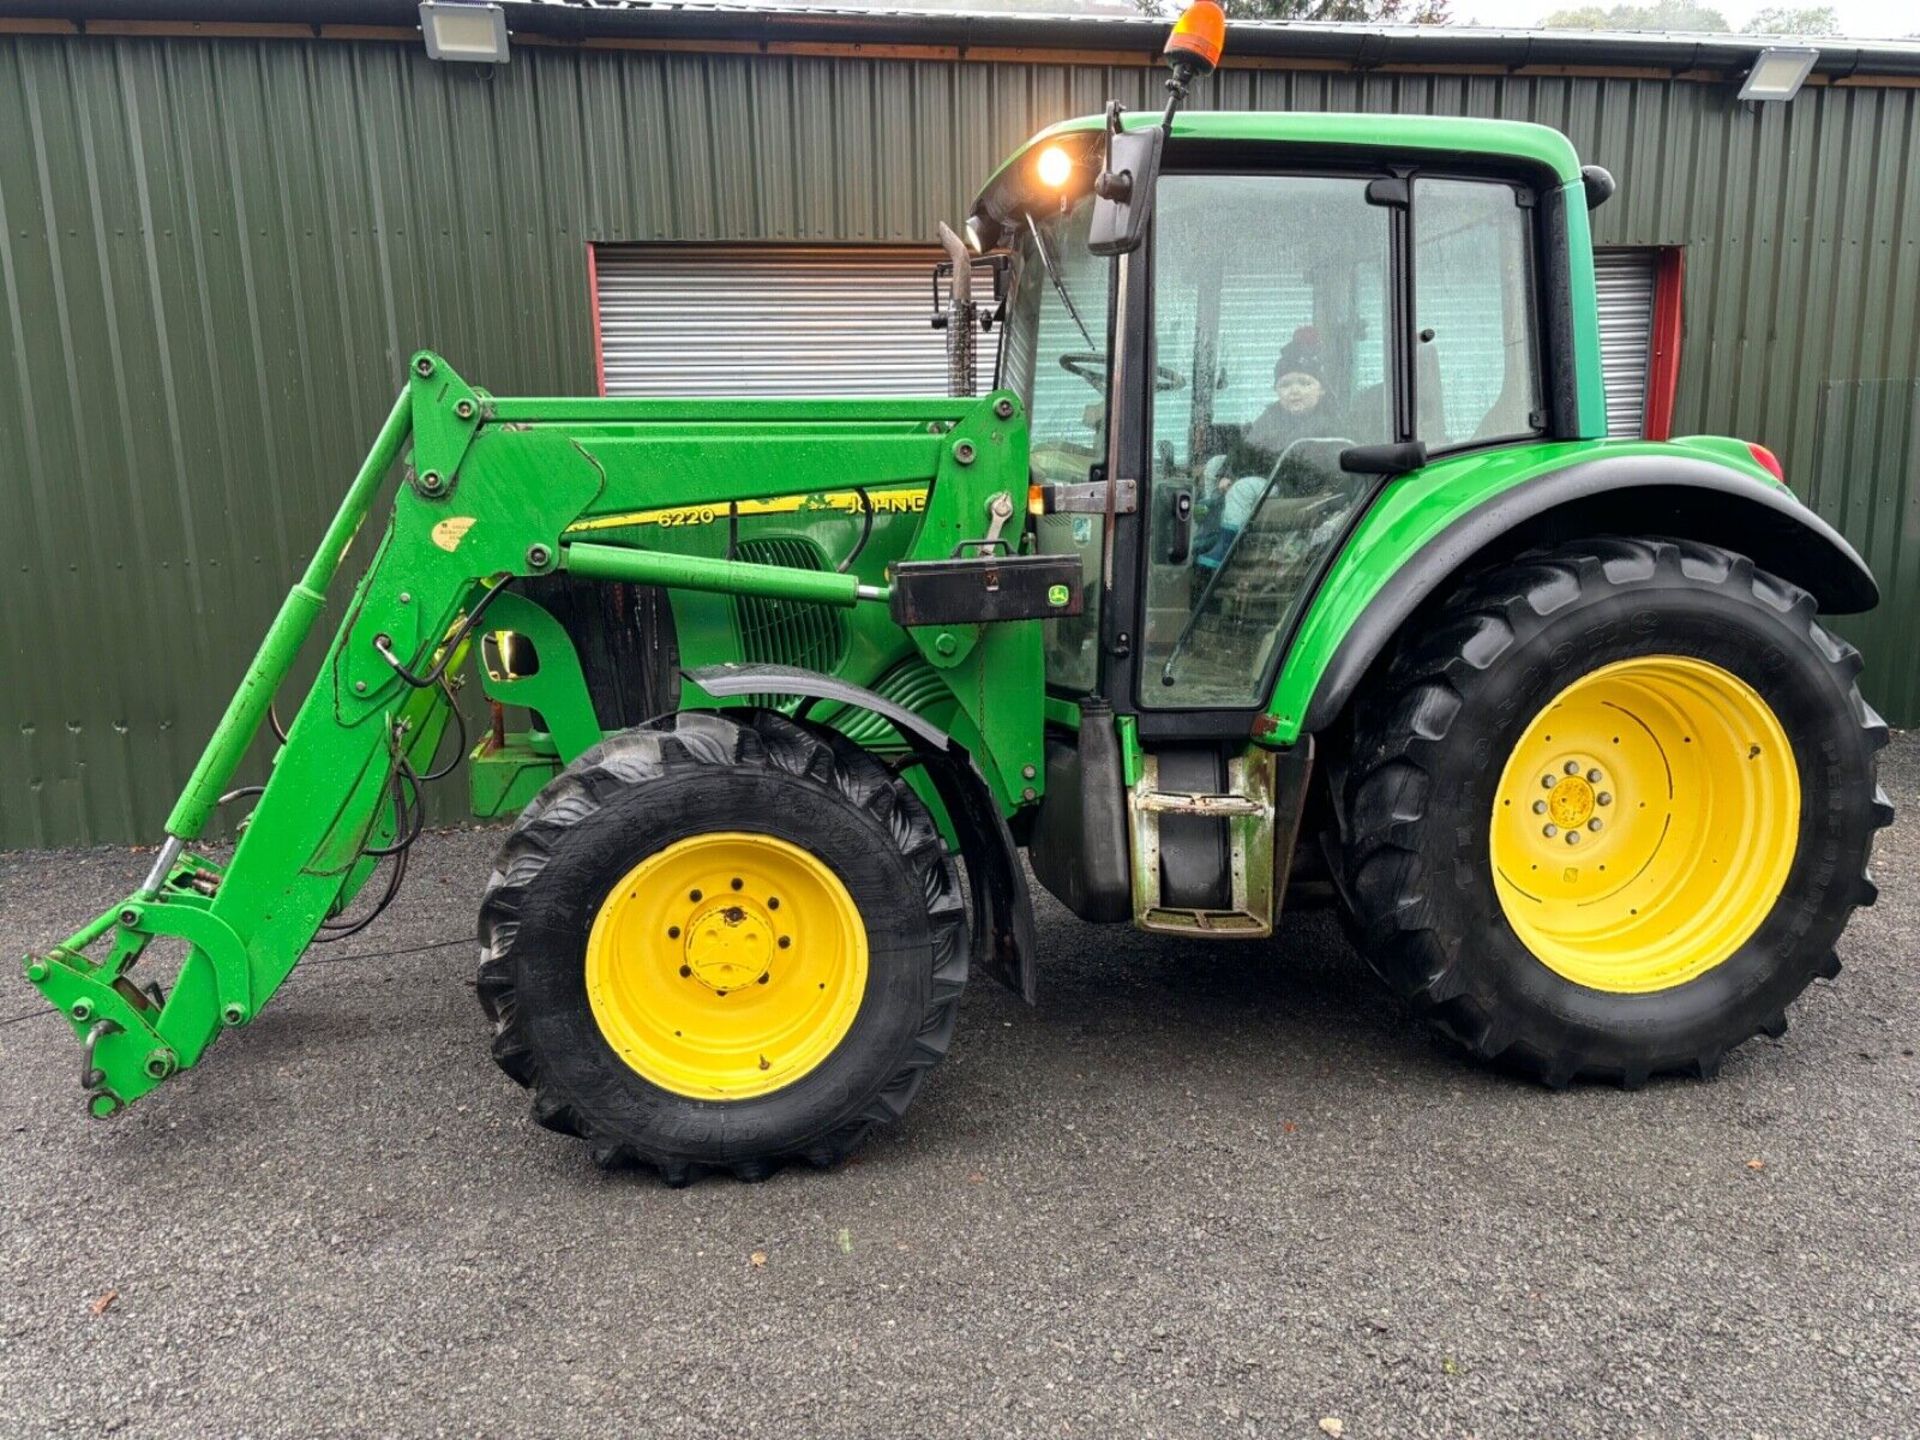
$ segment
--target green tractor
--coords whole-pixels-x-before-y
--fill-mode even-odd
[[[1587,212],[1613,189],[1555,130],[1497,120],[1178,112],[1189,82],[1218,58],[1219,11],[1202,0],[1174,32],[1167,112],[1074,119],[1034,137],[985,185],[944,274],[952,397],[808,401],[494,397],[424,351],[303,579],[293,588],[180,799],[145,884],[25,969],[82,1040],[87,1109],[108,1116],[196,1064],[217,1034],[254,1018],[311,945],[354,934],[394,896],[424,820],[423,790],[469,748],[455,693],[477,680],[494,719],[470,754],[474,812],[515,818],[481,900],[479,989],[500,1066],[530,1091],[536,1120],[678,1184],[711,1169],[756,1179],[791,1159],[828,1166],[904,1112],[949,1045],[964,982],[983,971],[1032,1001],[1038,984],[1028,872],[1078,916],[1202,940],[1270,937],[1285,897],[1338,904],[1386,984],[1473,1056],[1559,1085],[1711,1071],[1823,974],[1854,907],[1871,903],[1870,844],[1892,815],[1874,777],[1886,729],[1855,688],[1861,658],[1816,618],[1873,607],[1877,585],[1849,544],[1792,496],[1769,452],[1734,438],[1609,441]],[[391,512],[310,690],[284,728],[270,706],[389,470],[405,460]],[[222,802],[251,806],[224,867],[189,849]],[[265,786],[227,788],[267,719],[281,739]],[[156,939],[185,954],[169,985],[137,965]],[[971,394],[984,333],[997,339],[992,389]]]

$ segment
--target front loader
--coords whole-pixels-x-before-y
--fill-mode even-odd
[[[1890,811],[1874,780],[1885,727],[1858,694],[1859,656],[1816,617],[1872,607],[1876,583],[1847,543],[1791,495],[1768,451],[1732,438],[1607,441],[1588,214],[1614,187],[1555,131],[1505,121],[1179,112],[1189,84],[1219,58],[1219,11],[1203,0],[1175,28],[1166,112],[1085,117],[1037,135],[987,183],[946,266],[953,397],[718,401],[493,397],[424,350],[311,564],[284,604],[173,812],[155,865],[138,892],[25,966],[80,1039],[88,1110],[106,1117],[194,1065],[221,1030],[247,1024],[312,945],[359,931],[401,885],[464,684],[478,680],[494,720],[468,758],[474,812],[514,819],[481,900],[479,990],[501,1067],[531,1091],[537,1120],[677,1183],[712,1168],[755,1179],[790,1159],[828,1165],[904,1110],[949,1045],[963,983],[977,970],[1036,997],[1029,872],[1079,916],[1203,941],[1269,938],[1286,897],[1342,906],[1375,970],[1468,1053],[1551,1083],[1702,1073],[1754,1032],[1775,1033],[1872,888],[1865,865]],[[271,705],[396,464],[404,478],[312,686],[284,731]],[[220,804],[250,807],[224,867],[192,849]],[[280,741],[264,787],[228,787],[267,721]],[[996,389],[972,397],[973,349],[996,326]],[[186,950],[169,988],[139,966],[156,939]]]

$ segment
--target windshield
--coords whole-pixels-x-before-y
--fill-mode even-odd
[[[1003,384],[1019,393],[1027,408],[1030,426],[1030,466],[1034,480],[1046,483],[1083,483],[1105,452],[1109,263],[1086,250],[1092,203],[1089,196],[1064,214],[1056,210],[1023,222],[1015,242],[1016,279],[1003,345]],[[1077,693],[1089,692],[1096,683],[1102,541],[1100,517],[1090,514],[1053,514],[1035,519],[1036,548],[1042,553],[1073,554],[1080,559],[1085,611],[1080,616],[1045,622],[1046,676],[1051,687]]]
[[[1086,247],[1093,201],[1089,196],[1064,215],[1056,211],[1043,218],[1028,216],[1016,239],[1017,277],[1006,337],[1005,383],[1020,394],[1029,412],[1034,471],[1042,481],[1080,481],[1104,452],[1107,314],[1110,262],[1090,254]]]

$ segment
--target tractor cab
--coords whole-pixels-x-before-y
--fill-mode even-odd
[[[1572,372],[1574,356],[1549,367],[1542,318],[1573,303],[1541,296],[1542,280],[1569,281],[1543,258],[1541,214],[1579,172],[1563,137],[1530,126],[1402,119],[1366,144],[1367,116],[1179,115],[1169,131],[1145,244],[1114,259],[1089,249],[1108,134],[1100,116],[1053,127],[1012,158],[980,199],[973,230],[1010,250],[1016,279],[1002,341],[1002,376],[1029,406],[1034,481],[1063,498],[1034,524],[1039,549],[1080,555],[1088,599],[1083,614],[1049,625],[1047,685],[1061,695],[1100,694],[1152,735],[1243,737],[1271,694],[1288,636],[1328,559],[1384,481],[1444,453],[1539,440],[1557,429],[1546,402],[1549,371]],[[1601,428],[1570,406],[1558,426],[1569,439]],[[1458,149],[1462,127],[1477,132],[1471,159]],[[1110,467],[1116,484],[1110,522],[1105,500]]]

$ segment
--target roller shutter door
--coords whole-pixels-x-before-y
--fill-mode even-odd
[[[1639,248],[1596,250],[1595,263],[1603,373],[1606,395],[1609,437],[1636,438],[1642,436],[1652,334],[1656,250]]]
[[[595,248],[599,334],[606,392],[611,395],[682,396],[945,394],[947,385],[942,333],[931,329],[931,268],[939,254],[932,249],[786,246],[602,245]]]

